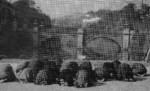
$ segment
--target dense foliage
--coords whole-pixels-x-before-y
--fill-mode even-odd
[[[67,29],[63,29],[63,27],[71,27],[71,28],[75,27],[75,29],[69,29],[68,33],[76,31],[76,29],[81,27],[83,18],[85,18],[85,14],[77,14],[73,16],[73,15],[68,16],[56,19],[51,22],[51,19],[46,15],[37,7],[35,6],[35,2],[32,0],[19,0],[12,3],[11,3],[6,0],[1,0],[0,3],[0,55],[3,54],[8,56],[9,57],[19,57],[20,55],[24,55],[31,56],[32,54],[32,47],[33,43],[32,36],[32,31],[34,27],[35,20],[37,21],[38,25],[43,24],[49,27],[51,27],[51,23],[54,23],[55,25],[62,26],[62,28],[56,29],[58,28],[54,27],[50,30],[57,32],[59,29],[63,34],[63,30],[67,30]],[[85,31],[86,29],[86,35],[87,38],[99,35],[105,35],[111,37],[112,37],[118,41],[120,38],[121,42],[122,33],[125,28],[129,28],[130,30],[134,30],[134,34],[131,42],[132,42],[130,47],[131,58],[134,60],[143,60],[139,58],[143,58],[145,54],[144,55],[143,47],[144,47],[147,36],[145,35],[149,32],[150,26],[150,16],[149,12],[150,10],[150,6],[146,4],[144,4],[139,8],[137,8],[135,4],[131,3],[129,3],[121,9],[112,11],[113,10],[99,10],[95,12],[94,11],[90,11],[86,14],[88,14],[92,17],[96,17],[94,16],[100,17],[100,21],[97,22],[86,26]],[[63,39],[57,41],[61,41],[60,47],[62,45],[68,40],[69,41],[76,41],[72,39],[70,39],[66,36],[65,36],[67,40],[64,40],[63,42]],[[76,42],[68,42],[71,44],[65,43],[68,45],[75,45]],[[70,52],[68,47],[64,46],[65,51]],[[55,54],[52,49],[51,51],[53,55],[54,54]],[[68,53],[67,55],[71,54],[72,53]],[[121,44],[122,42],[118,43]],[[134,59],[137,58],[139,59]]]
[[[51,25],[51,21],[49,17],[47,15],[43,14],[39,8],[35,7],[35,2],[31,0],[19,0],[15,2],[11,3],[5,0],[1,0],[0,3],[0,54],[6,55],[9,57],[18,57],[22,55],[31,56],[32,56],[32,43],[33,45],[32,36],[32,32],[34,25],[35,20],[36,20],[38,25],[42,24],[40,23],[47,25]]]
[[[120,43],[121,46],[122,40],[120,39],[118,38],[122,37],[123,35],[123,29],[124,31],[127,27],[129,30],[133,30],[133,37],[131,37],[130,44],[128,50],[127,50],[130,55],[132,60],[143,60],[145,56],[146,51],[145,53],[144,47],[146,42],[146,39],[149,33],[150,19],[150,6],[146,4],[144,4],[139,8],[137,8],[135,4],[131,3],[129,3],[129,4],[125,6],[120,10],[111,11],[109,10],[99,10],[96,12],[89,12],[87,13],[93,16],[97,16],[101,18],[101,20],[97,23],[88,25],[86,28],[87,34],[87,36],[104,35],[106,36],[115,38],[117,42],[121,42]]]

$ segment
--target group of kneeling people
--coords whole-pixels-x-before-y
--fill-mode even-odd
[[[108,81],[109,79],[124,80],[130,80],[135,81],[137,80],[133,77],[135,76],[144,75],[147,73],[147,69],[146,68],[143,64],[139,63],[134,63],[132,66],[126,63],[121,63],[120,61],[116,60],[115,60],[111,62],[104,62],[102,66],[100,68],[100,66],[94,69],[92,69],[92,65],[91,62],[85,60],[82,62],[62,62],[58,60],[52,61],[48,61],[48,59],[43,59],[45,60],[39,60],[27,61],[20,64],[17,67],[14,74],[11,72],[12,70],[10,65],[6,65],[10,67],[8,67],[4,69],[6,73],[7,74],[0,72],[0,80],[3,79],[5,79],[5,81],[12,81],[16,79],[20,82],[26,83],[31,82],[38,85],[44,85],[57,84],[67,86],[86,87],[87,87],[91,86],[100,81]]]

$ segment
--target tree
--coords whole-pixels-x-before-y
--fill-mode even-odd
[[[20,7],[24,7],[29,8],[34,6],[35,4],[36,3],[32,0],[19,0],[13,3],[13,5]]]
[[[27,27],[32,27],[35,19],[39,21],[38,22],[39,24],[44,23],[46,25],[51,25],[51,21],[50,17],[46,16],[48,15],[43,14],[39,8],[35,8],[35,2],[32,0],[19,0],[15,2],[14,1],[13,6],[14,6],[16,10],[16,14],[18,21],[20,25],[18,26],[22,27],[23,24],[27,24],[29,26]]]
[[[8,56],[9,57],[17,57],[22,54],[27,55],[31,55],[32,53],[32,35],[33,23],[35,19],[39,21],[38,22],[39,24],[43,22],[48,25],[51,25],[51,21],[49,17],[43,13],[38,9],[34,7],[34,3],[35,4],[33,0],[19,0],[15,2],[12,4],[8,2],[5,0],[0,0],[0,54],[4,54]],[[14,25],[14,20],[15,22],[16,31],[13,31]]]
[[[140,14],[140,18],[143,20],[145,20],[143,19],[150,15],[150,6],[146,4],[142,4],[142,6],[140,10],[137,12]]]
[[[133,24],[138,21],[140,21],[140,15],[137,10],[136,7],[137,6],[133,3],[130,3],[123,8],[122,9],[120,12],[121,16],[127,20],[128,24]]]
[[[15,14],[14,8],[10,3],[5,0],[4,0],[0,1],[0,27],[1,26],[3,26],[1,24],[3,24],[3,25],[12,21],[14,17],[14,12]]]

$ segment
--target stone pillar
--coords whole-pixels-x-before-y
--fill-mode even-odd
[[[84,31],[81,27],[79,30],[78,28],[77,35],[77,59],[81,59],[81,57],[83,53],[83,33]]]
[[[15,18],[13,21],[13,31],[16,31],[18,26],[17,21]]]
[[[129,29],[127,28],[125,28],[123,32],[123,50],[122,59],[124,60],[128,60],[128,53],[129,39]]]
[[[34,24],[32,36],[33,36],[33,56],[32,54],[33,58],[38,58],[38,46],[39,42],[38,44],[39,40],[39,36],[37,35],[39,35],[38,30],[38,24],[36,20],[34,23]]]
[[[125,28],[123,32],[123,52],[122,59],[125,60],[130,60],[130,56],[129,52],[131,43],[131,39],[133,34],[133,30],[132,32],[129,28]]]
[[[44,30],[45,32],[44,24],[42,22],[39,26],[38,31],[38,37],[37,35],[38,43],[38,59],[43,59],[43,58],[48,56],[42,55],[44,54],[40,51],[43,51],[43,49],[41,49],[41,42],[43,41],[43,37],[42,34]]]

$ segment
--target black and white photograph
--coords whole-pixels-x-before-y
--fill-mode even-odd
[[[150,91],[150,0],[0,0],[0,91]]]

